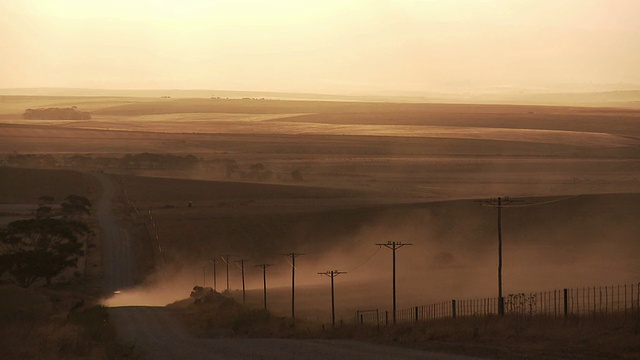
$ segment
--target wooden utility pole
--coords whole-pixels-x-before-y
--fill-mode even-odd
[[[222,259],[224,263],[225,261],[226,267],[226,290],[227,294],[230,290],[229,283],[229,261],[230,255],[228,254],[224,255],[226,256],[221,256]]]
[[[331,278],[331,297],[332,319],[332,326],[335,327],[335,307],[334,286],[334,278],[339,275],[341,274],[345,274],[347,272],[344,272],[336,270],[330,270],[332,271],[320,272],[317,274],[327,276]]]
[[[515,202],[520,202],[520,200],[511,200],[508,196],[504,198],[500,197],[480,201],[483,206],[496,207],[498,211],[497,227],[498,231],[498,314],[502,316],[504,313],[503,280],[502,279],[503,258],[502,229],[501,221],[502,223],[502,208],[505,207]]]
[[[267,310],[267,286],[266,269],[273,265],[264,263],[264,264],[255,265],[255,266],[260,267],[262,267],[263,273],[263,299],[264,309]]]
[[[290,263],[292,267],[292,297],[291,295],[292,302],[291,309],[292,319],[296,320],[295,319],[295,272],[296,268],[295,265],[295,261],[296,257],[306,254],[300,253],[290,252],[292,253],[285,254],[283,255],[291,258],[291,259]]]
[[[245,280],[244,263],[249,260],[243,259],[241,259],[236,261],[236,265],[239,265],[241,270],[242,288],[242,294],[243,304],[246,304],[246,295],[245,284]]]
[[[217,291],[217,283],[216,264],[216,259],[215,257],[209,260],[213,265],[213,290],[216,291]]]
[[[392,284],[393,290],[393,323],[396,324],[396,312],[397,308],[396,301],[396,250],[404,246],[413,245],[412,243],[404,243],[398,242],[392,241],[394,242],[388,242],[384,244],[380,243],[375,245],[379,246],[383,246],[388,248],[392,250],[393,266],[393,286]]]

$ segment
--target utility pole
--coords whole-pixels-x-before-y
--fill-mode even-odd
[[[396,250],[404,246],[414,245],[411,243],[404,243],[398,242],[392,241],[394,242],[388,242],[384,244],[380,243],[375,245],[379,246],[383,246],[392,250],[393,266],[393,286],[392,284],[393,290],[393,323],[396,324],[396,312],[397,308],[396,301]]]
[[[209,260],[213,265],[213,290],[216,291],[217,291],[217,283],[216,264],[216,259],[215,257]]]
[[[339,275],[341,274],[345,274],[347,272],[344,272],[336,270],[330,270],[332,271],[320,272],[317,274],[327,276],[331,278],[331,297],[332,319],[332,327],[336,328],[335,327],[335,307],[334,286],[334,278]]]
[[[243,259],[242,259],[235,261],[236,265],[239,265],[241,270],[242,288],[242,292],[243,304],[246,304],[246,299],[245,284],[245,280],[244,263],[249,260]]]
[[[263,273],[263,297],[264,309],[267,310],[267,286],[266,273],[266,269],[273,265],[264,263],[262,264],[256,265],[254,266],[261,267],[262,267]]]
[[[292,269],[292,303],[291,308],[292,312],[292,319],[295,320],[295,269],[296,271],[295,262],[295,258],[299,256],[304,255],[306,255],[302,253],[298,253],[293,252],[286,254],[283,255],[291,258],[290,265],[291,263]]]
[[[498,312],[500,316],[504,315],[504,301],[502,285],[503,285],[502,276],[503,259],[502,250],[502,215],[501,215],[503,207],[508,207],[509,204],[516,202],[520,202],[520,200],[513,200],[508,197],[502,198],[502,197],[487,199],[489,200],[481,200],[480,202],[483,206],[496,207],[498,210],[498,219],[497,223],[498,235]]]
[[[230,290],[229,285],[229,259],[230,255],[228,254],[224,255],[226,256],[221,256],[221,257],[224,263],[225,261],[226,267],[226,290],[227,294]]]

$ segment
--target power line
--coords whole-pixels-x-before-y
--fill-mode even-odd
[[[335,307],[334,286],[334,278],[339,275],[342,274],[346,274],[346,272],[344,272],[337,270],[330,270],[332,271],[319,272],[318,274],[320,275],[327,276],[331,278],[331,297],[332,319],[332,326],[335,327]]]
[[[248,261],[247,259],[240,259],[235,261],[235,264],[239,266],[241,270],[242,288],[242,294],[243,304],[246,304],[246,297],[245,282],[245,278],[244,263]]]
[[[504,206],[502,207],[509,208],[518,208],[536,206],[544,205],[548,204],[562,201],[580,196],[582,196],[579,194],[577,195],[573,195],[560,198],[542,202],[534,203],[528,203],[517,205],[510,205]]]
[[[291,301],[292,319],[295,320],[295,269],[296,271],[295,261],[296,257],[306,254],[300,253],[291,252],[283,255],[287,257],[287,261],[291,264],[292,268],[292,292]],[[289,262],[289,256],[291,260]]]
[[[360,268],[369,262],[382,248],[380,247],[378,247],[365,261],[361,263],[351,270],[348,272],[355,272]]]
[[[257,267],[262,267],[263,271],[263,297],[264,309],[267,310],[267,286],[266,269],[271,266],[273,265],[264,263],[262,264],[254,265]]]
[[[226,265],[226,290],[227,294],[230,290],[229,287],[229,261],[230,255],[228,254],[224,255],[221,255],[222,262],[223,261]]]
[[[393,286],[392,284],[393,290],[393,323],[396,324],[396,308],[397,310],[396,301],[396,250],[404,246],[414,245],[411,243],[404,243],[398,242],[392,241],[394,242],[388,241],[390,242],[375,244],[381,248],[383,246],[387,248],[392,250],[393,266]]]
[[[522,202],[522,200],[513,200],[507,196],[503,198],[499,197],[480,201],[482,206],[494,207],[498,209],[498,279],[498,311],[499,315],[504,315],[504,305],[502,273],[503,260],[502,249],[502,208],[512,206],[511,204],[515,202]]]
[[[209,262],[212,263],[213,267],[213,290],[216,291],[217,291],[217,282],[216,263],[216,258],[214,257],[211,259],[209,259]]]

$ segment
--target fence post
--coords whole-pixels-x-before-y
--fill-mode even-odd
[[[360,316],[360,323],[363,324],[364,323],[364,319],[362,313]]]
[[[388,325],[389,323],[388,311],[389,310],[385,311],[385,325]]]
[[[457,315],[456,312],[456,300],[454,300],[456,299],[452,300],[452,318],[455,319]]]
[[[417,305],[415,308],[415,321],[418,322],[419,320],[419,309]]]
[[[564,317],[567,317],[568,315],[568,290],[566,287],[563,292],[564,294]]]

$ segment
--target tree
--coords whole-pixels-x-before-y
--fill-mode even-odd
[[[43,195],[38,198],[40,206],[41,205],[54,203],[53,202],[56,200],[52,197],[47,195]]]
[[[90,213],[91,204],[89,200],[83,196],[75,195],[68,195],[65,200],[61,205],[63,213],[68,216],[79,215],[89,215]]]
[[[38,280],[43,278],[49,286],[53,278],[68,267],[76,267],[79,258],[83,253],[83,239],[93,234],[90,228],[85,222],[68,219],[44,218],[21,220],[9,223],[6,229],[0,231],[0,275],[6,272],[13,277],[17,284],[24,287],[28,287]]]
[[[291,176],[294,181],[303,181],[303,176],[301,171],[297,169],[291,172]]]
[[[41,206],[36,209],[36,218],[38,219],[51,217],[53,214],[53,210],[51,207],[47,206]]]

